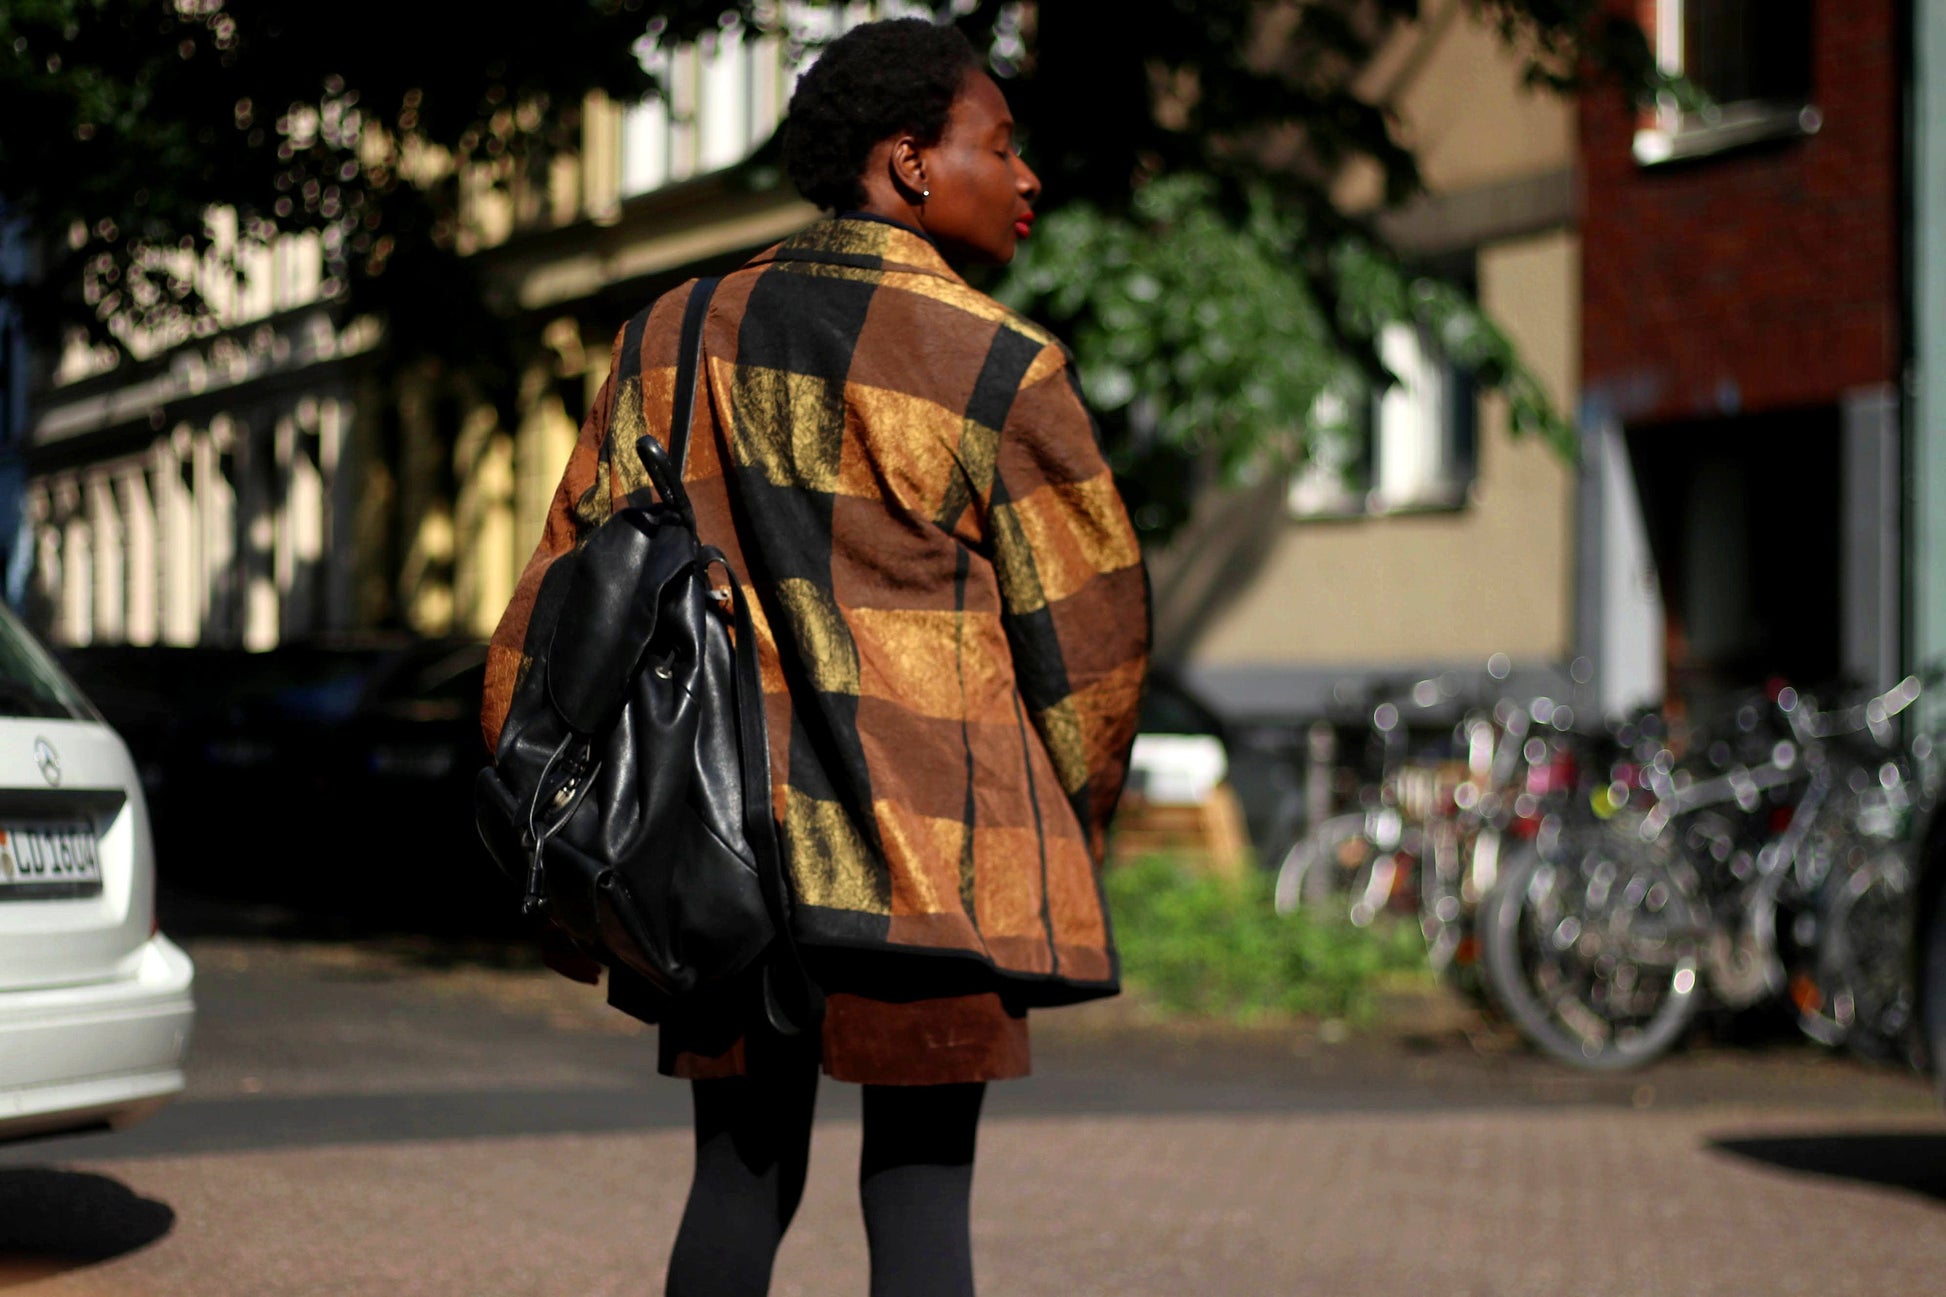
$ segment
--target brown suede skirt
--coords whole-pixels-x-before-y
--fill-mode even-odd
[[[828,951],[806,951],[812,975],[826,991],[827,1006],[819,1041],[823,1071],[836,1080],[870,1085],[928,1085],[995,1081],[1023,1077],[1031,1071],[1027,1009],[1005,986],[995,988],[990,974],[929,960],[914,961]],[[721,997],[705,994],[659,1014],[659,1071],[685,1080],[743,1076],[750,1065],[738,1007],[750,1003],[748,992],[732,988]]]
[[[1024,1077],[1031,1069],[1026,1011],[1007,1004],[1001,994],[994,992],[896,1002],[843,992],[829,993],[821,1035],[821,1059],[824,1072],[838,1081],[875,1085],[926,1085],[994,1081]],[[659,1025],[659,1070],[666,1075],[689,1079],[710,1079],[742,1075],[747,1069],[746,1042],[741,1035],[724,1047],[707,1032],[698,1034],[685,1023],[665,1021]]]

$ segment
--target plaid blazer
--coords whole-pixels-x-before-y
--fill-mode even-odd
[[[684,474],[704,540],[723,548],[752,596],[772,748],[773,792],[801,941],[808,946],[941,953],[972,961],[973,985],[1010,985],[1025,1003],[1057,1003],[1114,993],[1119,971],[1098,879],[1106,828],[1123,785],[1147,663],[1148,599],[1142,558],[1063,348],[1043,331],[967,285],[924,238],[890,223],[847,217],[820,222],[723,278],[706,313],[702,375]],[[529,621],[554,566],[647,480],[631,446],[644,429],[666,438],[687,284],[658,301],[643,332],[640,380],[604,384],[565,471],[539,543],[491,643],[483,724],[491,747],[524,664]]]

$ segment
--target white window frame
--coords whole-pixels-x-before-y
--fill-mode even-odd
[[[1346,459],[1341,443],[1324,442],[1288,485],[1286,504],[1292,517],[1310,520],[1460,509],[1467,503],[1477,471],[1473,459],[1460,453],[1460,402],[1478,400],[1450,360],[1440,354],[1429,330],[1415,323],[1398,322],[1384,327],[1377,338],[1380,358],[1397,381],[1376,396],[1369,422],[1372,466],[1362,490],[1345,481]],[[1315,422],[1329,426],[1344,421],[1344,396],[1326,392],[1314,413]]]
[[[1286,508],[1291,516],[1304,521],[1364,516],[1368,506],[1368,493],[1364,484],[1348,480],[1356,449],[1350,437],[1309,437],[1304,465],[1292,475],[1286,490]],[[1342,392],[1326,391],[1316,401],[1311,421],[1314,427],[1335,428],[1346,421],[1350,401]]]
[[[1633,138],[1632,152],[1639,166],[1650,167],[1702,157],[1766,140],[1815,134],[1822,126],[1822,113],[1813,103],[1755,99],[1713,104],[1699,112],[1685,111],[1674,95],[1664,92],[1639,126]],[[1654,0],[1654,21],[1651,36],[1659,69],[1670,77],[1685,75],[1685,0]]]
[[[815,45],[834,38],[853,26],[874,19],[929,14],[927,7],[912,0],[881,0],[830,7],[785,0],[781,15],[793,38],[789,42],[779,34],[762,35],[735,24],[700,41],[665,48],[649,37],[638,43],[635,51],[644,68],[664,81],[670,99],[652,97],[624,108],[618,142],[621,200],[734,166],[760,147],[781,123],[797,79],[816,57]]]

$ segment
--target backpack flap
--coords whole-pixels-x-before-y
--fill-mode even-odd
[[[621,510],[599,528],[574,559],[574,567],[546,653],[548,697],[564,721],[580,735],[599,735],[614,723],[633,675],[656,629],[658,615],[670,581],[690,572],[693,544],[656,543],[664,522],[652,511],[632,508]]]
[[[699,362],[700,334],[714,280],[702,280],[685,307],[670,450],[648,437],[635,447],[660,498],[614,512],[566,562],[561,597],[542,604],[554,621],[511,701],[494,765],[479,776],[477,811],[481,835],[507,872],[526,881],[528,901],[606,963],[631,969],[662,995],[679,999],[705,983],[725,984],[756,967],[761,1002],[748,1005],[753,1020],[787,1035],[815,1030],[822,998],[802,966],[789,926],[790,900],[773,818],[768,736],[755,629],[743,591],[729,572],[729,619],[710,585],[710,566],[726,565],[720,552],[701,545],[681,477]],[[632,391],[648,311],[624,330],[618,390]]]

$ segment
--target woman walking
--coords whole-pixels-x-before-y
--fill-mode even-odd
[[[798,941],[828,1004],[817,1039],[784,1041],[745,1019],[730,996],[659,1005],[628,975],[611,976],[610,1001],[661,1024],[661,1070],[693,1082],[696,1172],[667,1277],[671,1297],[761,1294],[803,1188],[818,1073],[865,1086],[860,1188],[875,1297],[973,1294],[968,1202],[983,1086],[1029,1072],[1027,1011],[1116,993],[1119,975],[1098,879],[1106,825],[1121,790],[1147,658],[1147,598],[1139,551],[1061,346],[961,280],[953,264],[1007,262],[1030,231],[1040,182],[1015,150],[1007,101],[959,32],[917,19],[862,25],[832,44],[799,83],[786,121],[786,165],[800,192],[832,215],[723,278],[708,305],[685,477],[703,540],[720,546],[749,584],[764,684],[775,798]],[[692,284],[663,297],[644,329],[639,379],[599,395],[555,497],[544,537],[493,642],[486,713],[491,742],[520,669],[526,622],[543,574],[645,482],[630,448],[642,431],[668,427],[681,321]]]

